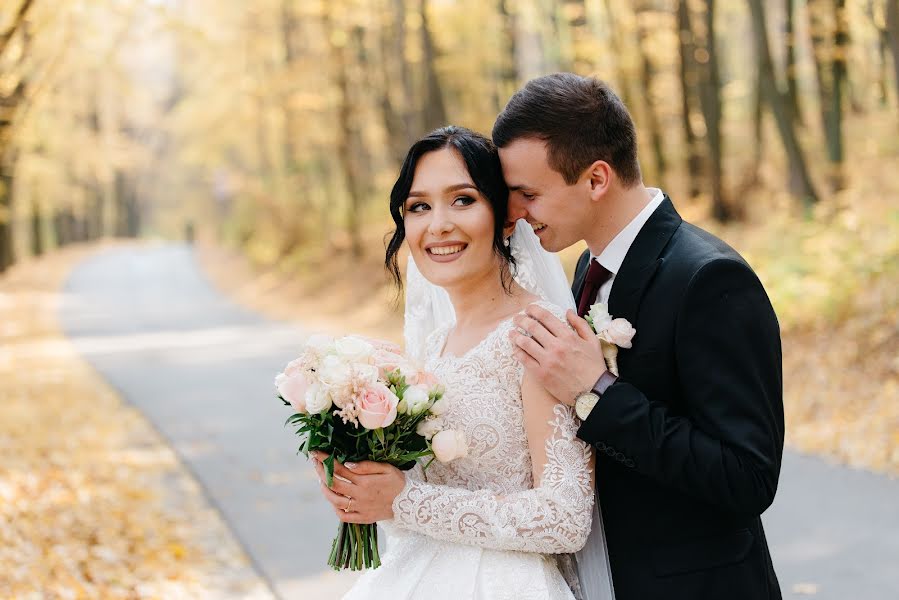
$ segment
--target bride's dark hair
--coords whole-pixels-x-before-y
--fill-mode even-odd
[[[423,155],[446,148],[455,150],[462,159],[471,178],[477,189],[490,203],[494,217],[494,252],[501,258],[501,275],[504,285],[508,287],[510,267],[515,263],[509,249],[503,242],[503,230],[508,214],[508,189],[503,177],[497,149],[490,139],[466,128],[457,126],[447,126],[433,131],[413,144],[407,154],[390,195],[390,212],[396,227],[386,249],[385,266],[398,286],[402,289],[402,280],[397,258],[398,252],[405,238],[403,207],[408,198],[418,162]]]

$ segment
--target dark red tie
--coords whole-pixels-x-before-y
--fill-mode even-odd
[[[582,316],[586,315],[590,308],[596,301],[597,295],[600,288],[612,275],[609,271],[593,258],[587,271],[578,304],[578,315]]]

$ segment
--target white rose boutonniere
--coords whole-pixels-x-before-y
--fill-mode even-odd
[[[591,306],[586,319],[589,323],[600,340],[604,357],[609,370],[614,376],[619,376],[617,357],[619,348],[631,349],[632,345],[632,339],[636,333],[635,329],[627,319],[621,318],[614,318],[609,314],[607,306],[601,302]]]

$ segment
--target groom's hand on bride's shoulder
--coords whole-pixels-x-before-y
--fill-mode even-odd
[[[322,493],[331,505],[338,518],[345,523],[359,523],[368,524],[393,518],[393,501],[402,491],[406,483],[405,474],[394,466],[388,464],[369,461],[341,464],[334,460],[334,476],[332,486],[328,489],[322,461],[328,456],[321,452],[312,452],[312,461],[321,484]]]
[[[514,327],[510,333],[511,340],[516,345],[515,356],[535,379],[539,383],[560,402],[573,407],[577,396],[592,388],[606,370],[600,342],[587,322],[570,309],[567,313],[567,325],[549,311],[536,304],[527,306],[525,314],[517,315],[514,319]]]

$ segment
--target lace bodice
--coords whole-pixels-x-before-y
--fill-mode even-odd
[[[433,462],[424,476],[419,466],[408,473],[406,486],[393,503],[395,526],[439,539],[493,549],[543,553],[572,553],[583,547],[590,529],[593,500],[590,448],[575,436],[578,425],[572,409],[558,403],[538,414],[538,438],[543,440],[545,456],[540,484],[535,487],[528,438],[535,440],[531,411],[526,422],[521,390],[524,368],[513,356],[513,345],[507,334],[513,326],[509,318],[463,356],[441,355],[451,326],[439,327],[427,340],[424,351],[426,367],[444,383],[449,409],[441,416],[447,427],[463,431],[468,442],[469,456],[446,464]],[[539,303],[564,321],[564,310],[548,303]]]

